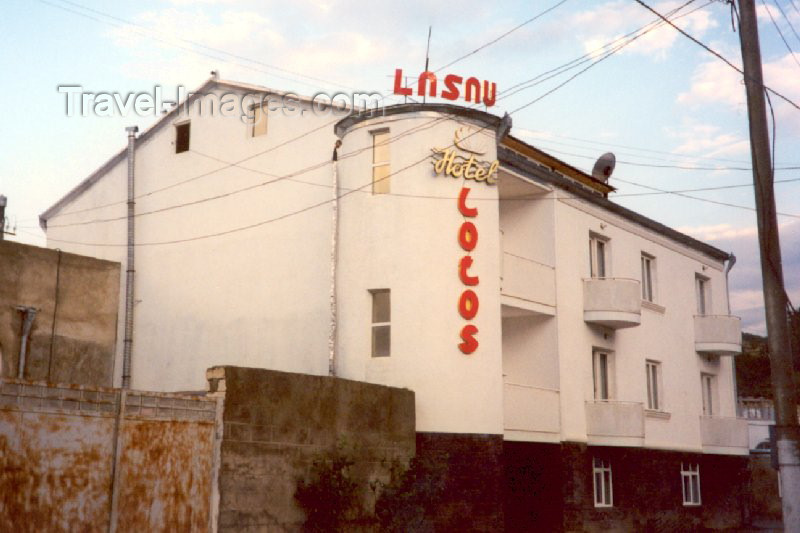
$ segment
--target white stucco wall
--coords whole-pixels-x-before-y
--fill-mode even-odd
[[[502,433],[502,353],[500,328],[498,211],[496,186],[435,175],[430,160],[432,147],[446,148],[453,143],[454,131],[465,123],[428,112],[368,120],[355,126],[343,137],[342,155],[372,144],[372,131],[388,126],[391,136],[398,139],[390,145],[391,171],[391,195],[372,195],[370,187],[346,197],[341,202],[341,239],[339,277],[341,327],[339,348],[341,376],[408,388],[416,392],[418,430],[469,433]],[[457,242],[459,228],[465,219],[458,211],[457,199],[462,186],[471,188],[468,205],[478,207],[478,217],[471,219],[479,233],[471,275],[480,277],[479,286],[473,287],[480,301],[478,314],[472,322],[478,327],[479,349],[467,356],[458,349],[460,331],[466,323],[457,310],[458,299],[465,287],[458,278],[458,262],[466,253]],[[391,288],[392,357],[374,358],[370,356],[371,299],[369,289]],[[343,190],[361,187],[371,182],[371,150],[339,162]],[[487,153],[479,157],[488,162],[496,159],[493,129],[479,134],[486,139]],[[402,136],[413,128],[421,128],[412,135]]]

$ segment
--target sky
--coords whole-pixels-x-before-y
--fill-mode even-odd
[[[731,313],[742,317],[744,331],[765,334],[744,85],[740,74],[668,25],[656,26],[657,17],[633,0],[461,1],[358,2],[351,0],[266,1],[262,0],[149,0],[109,2],[86,0],[7,0],[0,28],[3,62],[0,80],[9,101],[0,133],[0,192],[9,198],[10,239],[44,246],[45,236],[38,226],[38,216],[126,144],[125,126],[138,125],[141,131],[154,122],[156,117],[117,113],[112,116],[67,116],[66,97],[57,87],[77,84],[88,92],[151,93],[160,85],[166,98],[172,98],[179,86],[196,89],[217,69],[221,78],[257,84],[300,94],[379,91],[390,96],[395,68],[412,77],[424,70],[428,30],[431,26],[430,70],[495,81],[499,95],[493,114],[512,113],[513,134],[587,172],[602,153],[614,151],[618,163],[609,183],[617,188],[613,201],[738,256],[730,277]],[[796,308],[800,300],[800,110],[773,95],[776,195],[787,293]],[[762,0],[757,5],[765,85],[800,105],[800,0]],[[741,65],[738,27],[734,27],[731,6],[721,1],[647,1],[654,10],[674,18],[674,23],[736,65]],[[700,189],[709,190],[670,194],[652,192]]]

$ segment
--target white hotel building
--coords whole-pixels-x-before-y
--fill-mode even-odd
[[[748,447],[746,422],[736,418],[733,357],[740,351],[740,320],[729,315],[727,278],[728,254],[613,203],[613,187],[517,139],[500,118],[481,111],[443,104],[405,104],[343,118],[311,112],[308,100],[299,100],[300,113],[265,109],[257,126],[197,109],[203,98],[194,97],[187,108],[176,108],[137,138],[135,152],[135,303],[131,375],[133,388],[167,391],[204,389],[206,368],[217,365],[236,365],[324,375],[329,372],[332,276],[335,269],[336,337],[333,366],[338,377],[408,388],[415,391],[418,451],[447,448],[470,472],[454,474],[453,496],[464,498],[487,529],[503,520],[508,531],[555,530],[639,530],[658,525],[724,527],[738,522]],[[127,158],[124,149],[40,216],[50,247],[126,263]],[[269,89],[211,79],[197,93],[264,94]],[[125,303],[123,275],[115,385],[121,382]],[[463,164],[437,174],[435,149],[448,150]],[[339,139],[338,162],[330,157]]]

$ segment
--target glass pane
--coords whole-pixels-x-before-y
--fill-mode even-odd
[[[605,258],[605,242],[598,240],[597,243],[597,277],[606,277]]]
[[[651,367],[652,392],[653,400],[653,409],[659,409],[659,403],[658,380],[658,366],[654,364]]]
[[[373,135],[373,163],[380,163],[389,162],[389,132],[383,132],[381,133],[377,133]]]
[[[687,475],[682,475],[683,487],[683,497],[684,503],[690,503],[691,499],[689,480]]]
[[[372,357],[386,357],[390,356],[390,328],[389,324],[384,326],[373,326],[372,331]]]
[[[372,192],[375,194],[385,194],[390,192],[390,168],[388,164],[384,165],[373,167],[373,183]]]
[[[610,505],[612,501],[611,494],[611,474],[610,470],[604,472],[604,504]]]
[[[253,129],[253,137],[266,134],[267,130],[267,114],[263,107],[258,107],[254,108]]]
[[[691,488],[692,486],[691,501],[692,503],[699,504],[700,502],[699,475],[691,475]]]
[[[648,407],[650,409],[654,409],[653,402],[652,384],[651,371],[651,367],[652,365],[648,363],[646,366],[647,391]]]
[[[391,318],[390,291],[386,290],[379,291],[372,292],[373,303],[372,310],[372,323],[383,323],[390,322]]]
[[[600,399],[609,399],[608,390],[607,358],[607,354],[603,353],[598,353],[599,372],[600,386]]]
[[[602,472],[595,472],[594,478],[595,500],[596,505],[602,503]]]

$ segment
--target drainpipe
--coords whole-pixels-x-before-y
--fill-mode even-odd
[[[19,355],[18,374],[18,379],[24,379],[27,347],[29,337],[33,322],[37,313],[37,309],[32,307],[18,306],[14,308],[23,314],[23,320],[21,342]]]
[[[0,195],[0,241],[4,240],[5,226],[5,210],[7,203],[7,199],[5,195]]]
[[[329,346],[329,355],[328,376],[336,376],[336,362],[337,326],[337,289],[336,278],[337,274],[339,219],[338,215],[339,205],[338,158],[338,149],[341,147],[342,141],[337,139],[333,152],[332,159],[332,218],[331,241],[331,277],[330,300],[330,323],[328,344]]]
[[[134,252],[134,175],[135,140],[138,126],[132,126],[125,129],[128,134],[128,146],[127,150],[128,172],[127,223],[126,301],[125,320],[125,327],[123,355],[122,388],[129,389],[131,384],[131,358],[133,337],[134,273],[135,275]]]
[[[736,256],[731,252],[726,263],[725,269],[726,295],[728,315],[731,315],[731,310],[729,288],[729,280],[728,278],[729,274],[736,262]],[[735,355],[731,357],[732,379],[734,398],[735,412],[735,416],[739,416],[739,403],[736,369]]]

